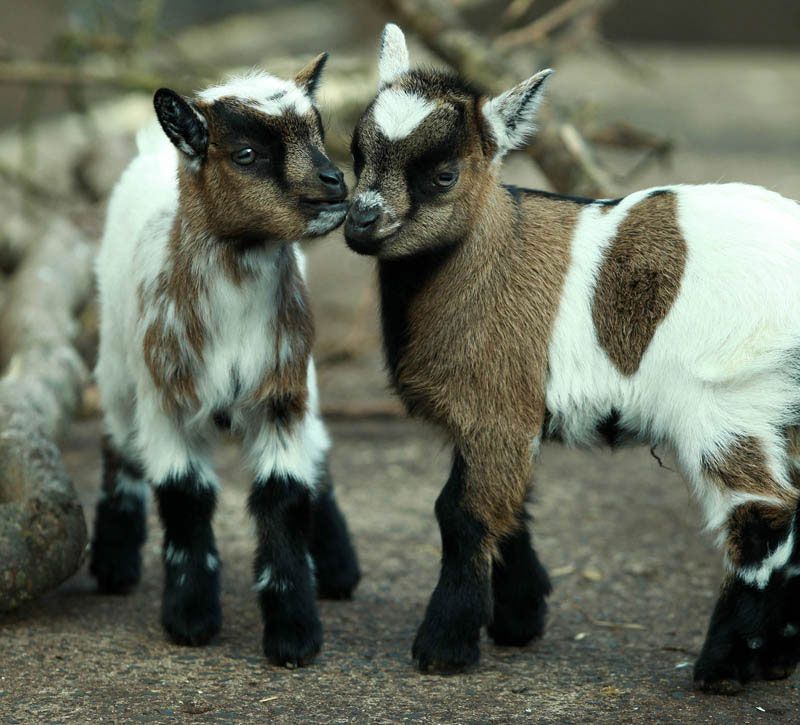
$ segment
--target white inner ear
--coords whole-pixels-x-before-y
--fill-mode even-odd
[[[379,82],[381,87],[390,84],[398,77],[410,69],[409,56],[404,34],[398,26],[393,24],[387,24],[381,37],[381,45],[379,53]]]
[[[547,70],[540,73],[523,83],[484,103],[482,111],[496,139],[499,148],[493,160],[498,161],[510,150],[524,146],[536,128],[534,119],[542,100],[545,81],[552,71]]]

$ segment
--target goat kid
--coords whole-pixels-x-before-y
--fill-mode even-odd
[[[103,451],[104,478],[93,538],[91,570],[103,592],[125,592],[138,582],[145,529],[146,480],[153,484],[164,531],[163,551],[165,575],[161,622],[174,642],[196,646],[208,642],[222,626],[219,595],[220,561],[211,527],[218,489],[208,448],[215,423],[241,434],[254,477],[248,504],[257,528],[255,579],[264,622],[263,649],[274,664],[304,665],[320,650],[322,634],[314,595],[348,598],[359,580],[359,569],[343,517],[336,503],[327,466],[328,437],[319,415],[314,366],[310,355],[314,329],[304,276],[304,260],[295,240],[325,234],[344,221],[347,191],[343,176],[324,154],[322,123],[313,99],[327,56],[322,53],[290,82],[257,71],[208,89],[188,100],[165,88],[156,92],[153,103],[160,126],[144,129],[138,137],[139,154],[123,174],[112,194],[97,269],[101,316],[100,347],[96,375],[102,398],[107,435]]]
[[[389,24],[383,34],[379,58],[380,90],[357,124],[352,143],[357,184],[344,230],[348,245],[357,252],[377,257],[385,356],[392,383],[410,413],[439,425],[455,445],[453,471],[435,505],[443,547],[441,574],[412,650],[421,670],[460,671],[479,660],[479,629],[485,624],[497,644],[522,645],[542,634],[549,580],[531,545],[523,507],[541,439],[584,445],[633,439],[671,445],[724,549],[728,573],[693,675],[698,688],[730,692],[752,677],[781,678],[793,672],[800,654],[800,356],[800,205],[762,188],[737,184],[665,187],[637,192],[618,200],[581,199],[504,186],[498,181],[501,157],[526,143],[549,71],[544,71],[495,98],[485,98],[458,77],[430,70],[410,70],[403,32]]]

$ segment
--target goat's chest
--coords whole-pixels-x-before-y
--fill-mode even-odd
[[[199,396],[205,405],[228,406],[249,395],[261,385],[264,378],[281,365],[281,341],[287,337],[282,325],[278,295],[278,281],[274,275],[260,275],[255,278],[238,284],[223,277],[210,284],[206,298],[202,303],[207,330],[207,337],[199,373]]]

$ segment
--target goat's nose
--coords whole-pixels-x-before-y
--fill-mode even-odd
[[[334,167],[326,168],[321,170],[318,175],[320,180],[327,186],[337,189],[341,188],[343,186],[344,178],[343,173],[338,169]]]
[[[362,232],[373,226],[379,217],[379,210],[374,207],[356,207],[350,209],[348,217],[348,225],[357,231]]]

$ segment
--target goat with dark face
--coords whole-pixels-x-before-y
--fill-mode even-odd
[[[543,71],[493,99],[483,96],[457,77],[442,72],[410,70],[403,32],[390,24],[383,33],[379,62],[380,90],[357,124],[352,143],[357,183],[345,226],[346,243],[357,252],[377,257],[385,354],[391,381],[409,411],[443,429],[454,446],[453,471],[435,505],[442,536],[442,570],[412,650],[421,670],[461,671],[479,660],[479,631],[485,624],[497,644],[524,644],[542,633],[549,581],[529,542],[524,504],[541,439],[554,438],[580,446],[634,439],[673,446],[683,472],[701,499],[709,526],[719,531],[729,572],[694,674],[698,688],[731,693],[752,677],[776,678],[790,675],[800,658],[798,499],[800,495],[800,387],[797,376],[800,316],[800,205],[765,189],[741,184],[665,187],[640,191],[618,200],[592,200],[505,186],[499,181],[500,158],[527,140],[549,71]]]
[[[108,436],[104,450],[104,492],[97,510],[91,569],[102,591],[121,592],[136,584],[140,573],[140,547],[144,540],[145,480],[153,484],[164,529],[165,584],[161,623],[175,643],[206,644],[220,629],[219,559],[211,523],[218,489],[210,458],[209,440],[220,422],[242,437],[254,478],[249,507],[259,532],[254,577],[264,618],[263,649],[275,664],[300,665],[310,662],[321,646],[321,628],[314,596],[349,597],[360,576],[343,517],[335,501],[327,464],[328,438],[320,416],[311,350],[314,330],[298,240],[327,233],[344,221],[347,190],[341,173],[324,154],[323,130],[313,96],[326,58],[323,53],[289,82],[264,73],[250,73],[187,99],[166,88],[155,93],[154,104],[160,126],[143,130],[138,139],[139,153],[113,191],[97,266],[101,313],[101,335],[97,374]]]

